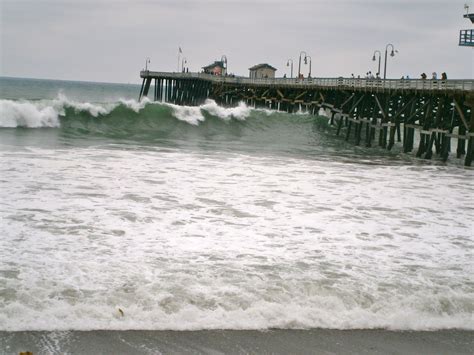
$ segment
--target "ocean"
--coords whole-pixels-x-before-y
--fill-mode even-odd
[[[87,331],[108,330],[177,331],[293,329],[430,331],[451,330],[474,330],[474,206],[474,169],[463,167],[463,161],[451,156],[448,162],[420,159],[396,146],[390,152],[381,148],[357,147],[337,136],[326,114],[311,115],[302,111],[292,114],[248,107],[244,103],[232,108],[219,107],[212,99],[199,107],[183,107],[146,100],[137,102],[140,86],[130,85],[8,78],[0,78],[0,331]]]

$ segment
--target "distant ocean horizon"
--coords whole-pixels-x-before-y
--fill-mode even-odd
[[[474,330],[473,231],[474,170],[454,157],[447,162],[418,159],[396,145],[392,151],[356,146],[335,135],[324,110],[313,116],[301,109],[296,115],[250,107],[243,102],[235,107],[221,107],[211,100],[198,107],[179,106],[147,100],[137,101],[140,85],[0,77],[0,314],[0,331],[29,331],[120,330],[303,329]]]
[[[69,82],[82,83],[99,84],[103,84],[134,85],[140,85],[141,79],[137,78],[135,83],[122,81],[107,81],[97,80],[75,79],[53,78],[38,77],[18,76],[0,75],[0,79],[26,80],[41,81],[46,81]]]

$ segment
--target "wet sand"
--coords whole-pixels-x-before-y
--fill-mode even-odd
[[[14,332],[0,332],[0,347],[2,354],[18,354],[23,351],[29,351],[35,354],[195,354],[418,354],[473,354],[474,344],[474,332],[453,330],[429,332],[413,331],[398,332],[382,330],[338,330],[315,329],[311,330],[271,330],[267,331],[239,330],[170,331],[106,331],[77,331],[43,332],[30,331]]]

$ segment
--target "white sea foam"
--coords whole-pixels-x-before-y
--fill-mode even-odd
[[[144,109],[148,104],[153,103],[147,97],[143,97],[139,102],[135,100],[131,99],[132,100],[127,100],[123,99],[119,100],[120,103],[130,109],[137,113]]]
[[[6,100],[0,100],[0,127],[12,128],[21,126],[22,127],[34,128],[43,127],[59,127],[59,113],[53,106],[46,106],[29,102],[25,102]]]
[[[97,104],[86,102],[77,102],[73,100],[68,99],[64,94],[60,93],[57,98],[48,103],[48,101],[39,103],[40,105],[51,104],[54,109],[62,116],[65,116],[65,108],[73,108],[77,112],[87,112],[94,117],[98,117],[100,115],[105,115],[111,112],[117,105],[116,103],[107,103]]]
[[[105,329],[260,329],[273,327],[288,328],[339,328],[438,329],[449,328],[474,329],[474,289],[472,280],[473,216],[471,208],[474,179],[472,170],[432,166],[383,166],[254,155],[188,152],[170,149],[165,153],[147,150],[69,149],[30,149],[26,151],[1,153],[0,223],[0,330]]]
[[[49,127],[60,127],[60,122],[59,117],[66,114],[65,110],[71,108],[78,112],[86,112],[95,117],[103,116],[109,114],[120,105],[122,105],[138,113],[150,104],[161,104],[152,102],[146,97],[139,102],[135,100],[129,100],[121,99],[117,102],[103,103],[77,102],[68,98],[60,92],[55,99],[49,100],[27,101],[0,100],[0,127],[26,127],[30,128]],[[171,104],[164,104],[172,108],[173,116],[178,119],[194,125],[196,125],[205,120],[204,111],[224,120],[236,119],[243,120],[249,116],[252,109],[242,102],[237,107],[229,108],[220,107],[214,100],[207,100],[202,106],[182,106]],[[270,115],[274,111],[268,110],[258,110]]]
[[[229,120],[233,118],[241,120],[245,120],[251,113],[251,109],[243,102],[239,102],[238,106],[234,107],[226,108],[219,106],[215,101],[211,100],[206,100],[206,102],[200,107],[204,110],[208,112],[212,115],[216,116],[224,120]]]
[[[60,127],[60,122],[59,117],[66,114],[65,110],[69,108],[73,109],[77,112],[86,112],[95,117],[107,115],[121,104],[137,113],[152,102],[148,98],[144,98],[140,103],[135,100],[126,100],[122,99],[117,102],[103,103],[77,102],[68,98],[60,92],[55,99],[47,100],[28,101],[22,100],[17,101],[7,100],[0,100],[0,127],[7,127],[11,128],[18,127],[36,128],[47,127]]]
[[[184,121],[193,125],[197,125],[201,122],[206,120],[201,111],[201,107],[195,106],[197,107],[189,106],[181,106],[177,105],[169,104],[173,111],[173,116],[179,120]]]
[[[194,125],[196,125],[205,120],[204,111],[214,116],[226,121],[233,119],[244,120],[249,116],[252,110],[244,102],[240,102],[237,106],[228,108],[219,106],[214,100],[208,99],[205,103],[199,106],[182,106],[171,104],[166,104],[172,108],[174,117],[178,119]]]
[[[120,300],[119,304],[114,304],[114,298],[104,299],[91,299],[73,303],[69,300],[51,299],[46,298],[38,301],[49,303],[49,307],[27,307],[21,302],[11,303],[2,309],[0,316],[0,324],[3,330],[17,331],[22,330],[93,330],[97,329],[120,330],[138,329],[155,330],[245,329],[267,329],[271,328],[294,329],[325,328],[330,329],[373,329],[408,330],[472,329],[473,316],[468,313],[452,315],[435,315],[410,307],[409,301],[418,301],[418,299],[410,299],[393,304],[379,304],[378,307],[391,306],[377,311],[342,304],[338,297],[314,297],[311,304],[288,300],[264,300],[272,297],[264,295],[249,295],[241,295],[253,298],[264,297],[239,308],[222,298],[216,307],[206,309],[189,300],[185,303],[173,305],[177,308],[171,311],[162,307],[163,303],[158,295],[155,307]],[[141,301],[144,296],[137,292],[133,297]],[[305,297],[305,295],[292,294],[296,297]],[[123,310],[124,316],[119,313],[118,308]],[[439,299],[427,299],[439,303]],[[168,296],[179,298],[178,294]]]

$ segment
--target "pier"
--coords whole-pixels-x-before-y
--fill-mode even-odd
[[[337,136],[343,134],[346,140],[351,140],[356,145],[379,146],[389,150],[398,142],[406,153],[416,150],[416,157],[431,159],[434,153],[445,162],[452,151],[459,158],[464,158],[464,166],[471,166],[474,153],[474,80],[440,80],[332,78],[312,78],[298,79],[290,78],[253,79],[242,77],[220,76],[201,73],[176,73],[147,71],[140,71],[142,82],[139,99],[148,95],[153,82],[153,100],[175,104],[196,106],[202,104],[207,99],[213,99],[221,106],[235,106],[242,101],[251,107],[272,109],[290,113],[304,110],[312,114],[317,114],[321,108],[329,112],[331,125],[335,125]],[[415,134],[419,135],[418,143],[415,148]]]

